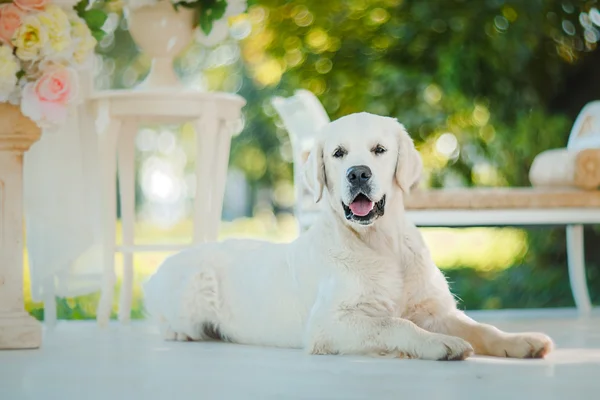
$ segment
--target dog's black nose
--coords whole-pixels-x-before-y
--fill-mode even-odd
[[[349,182],[354,185],[358,185],[363,184],[368,182],[372,176],[371,169],[367,166],[362,165],[360,166],[354,166],[348,169],[346,175]]]

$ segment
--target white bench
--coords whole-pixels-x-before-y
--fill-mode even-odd
[[[512,188],[466,189],[415,190],[406,200],[405,206],[410,219],[419,227],[523,226],[548,226],[557,225],[566,226],[568,265],[571,287],[578,311],[583,315],[589,315],[592,307],[587,286],[584,255],[583,224],[600,224],[600,191],[589,191],[566,189]],[[273,99],[273,104],[289,133],[294,151],[294,165],[301,165],[312,142],[315,128],[329,121],[326,112],[316,97],[308,91],[302,90],[285,99],[280,97]],[[572,129],[567,148],[572,149],[595,148],[600,147],[600,105],[600,101],[588,104],[581,112]],[[319,213],[307,193],[300,175],[301,168],[295,168],[297,191],[297,217],[302,229],[306,229]]]

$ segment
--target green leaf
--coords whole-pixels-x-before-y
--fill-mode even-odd
[[[212,13],[213,21],[221,19],[224,15],[227,7],[227,2],[223,0],[221,1],[217,1],[212,7]]]
[[[108,17],[106,13],[100,10],[90,9],[83,13],[82,17],[86,22],[88,26],[92,31],[101,29],[105,23]]]
[[[105,36],[106,34],[107,33],[102,30],[92,30],[91,32],[92,36],[96,39],[97,42],[100,42]]]
[[[207,35],[211,32],[213,25],[213,19],[210,13],[201,12],[199,15],[199,24],[203,32]]]
[[[218,0],[211,4],[203,4],[199,6],[195,4],[195,6],[200,8],[199,16],[198,17],[200,26],[203,32],[207,35],[211,32],[213,25],[214,21],[219,20],[224,16],[226,9],[228,3],[224,0]]]
[[[89,3],[89,1],[87,0],[81,0],[75,5],[74,9],[81,18]]]

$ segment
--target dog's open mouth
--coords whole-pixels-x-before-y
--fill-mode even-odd
[[[346,220],[351,220],[366,225],[371,223],[376,218],[384,214],[386,196],[385,195],[376,203],[363,193],[359,193],[349,205],[342,203],[345,213]]]

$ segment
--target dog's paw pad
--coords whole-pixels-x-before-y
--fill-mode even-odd
[[[553,341],[547,336],[540,333],[524,333],[520,334],[510,334],[502,343],[503,351],[499,354],[512,358],[531,358],[538,359],[543,357],[552,351],[553,347]]]
[[[446,354],[439,358],[438,357],[438,361],[459,361],[464,360],[469,357],[473,354],[473,350],[470,345],[467,347],[463,345],[457,348],[452,348],[445,344],[446,350]]]
[[[473,354],[473,349],[471,345],[463,339],[456,337],[438,334],[435,334],[424,346],[419,357],[418,358],[443,361],[451,361],[464,360]]]
[[[471,348],[465,348],[461,350],[456,351],[458,350],[453,349],[448,346],[446,346],[447,350],[446,355],[438,359],[438,361],[459,361],[464,360],[469,357],[473,354],[473,349]]]

